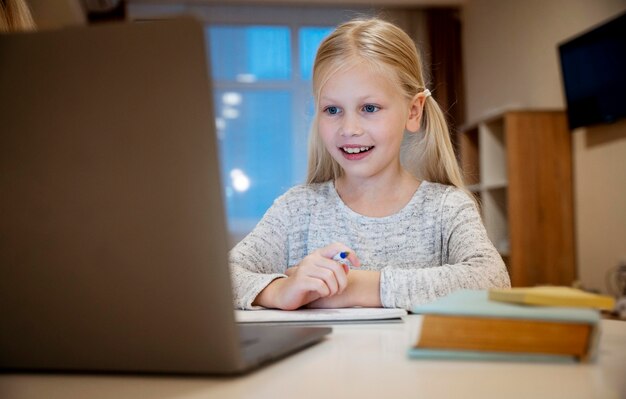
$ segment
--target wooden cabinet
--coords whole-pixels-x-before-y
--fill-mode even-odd
[[[561,111],[510,111],[467,127],[461,131],[459,139],[459,157],[466,184],[479,198],[484,223],[490,238],[505,260],[514,286],[530,286],[542,284],[571,285],[576,280],[573,214],[571,134],[568,128],[565,113]]]

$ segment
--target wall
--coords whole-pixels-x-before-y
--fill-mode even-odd
[[[70,26],[85,25],[86,21],[85,13],[81,5],[80,0],[26,0],[30,8],[38,30],[44,30],[61,28]]]
[[[473,122],[506,108],[537,108],[564,109],[564,102],[557,48],[559,43],[626,10],[626,0],[469,0],[463,8],[463,38],[468,122]],[[616,124],[575,130],[573,134],[574,191],[578,276],[584,287],[606,292],[605,275],[622,260],[626,262],[626,120]]]

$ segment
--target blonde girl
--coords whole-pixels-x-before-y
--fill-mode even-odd
[[[345,22],[322,42],[315,58],[313,74],[313,90],[316,112],[310,136],[307,184],[295,187],[277,199],[253,231],[230,252],[230,260],[236,308],[248,309],[257,306],[295,310],[300,307],[394,307],[408,309],[462,288],[480,289],[511,286],[502,260],[487,236],[474,202],[464,189],[442,112],[425,85],[421,62],[412,40],[395,25],[376,18]],[[401,159],[406,134],[411,138],[404,165]]]

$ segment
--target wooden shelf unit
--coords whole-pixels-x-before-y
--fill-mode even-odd
[[[571,285],[576,278],[575,267],[572,179],[571,134],[568,128],[565,113],[561,111],[534,111],[509,111],[462,129],[459,139],[459,157],[466,185],[479,198],[483,219],[488,235],[504,259],[510,274],[513,286],[531,286],[543,284]]]

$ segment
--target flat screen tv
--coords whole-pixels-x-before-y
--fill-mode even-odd
[[[626,117],[626,12],[617,17],[580,35],[558,45],[567,107],[568,118],[570,129],[604,123],[611,123]]]

